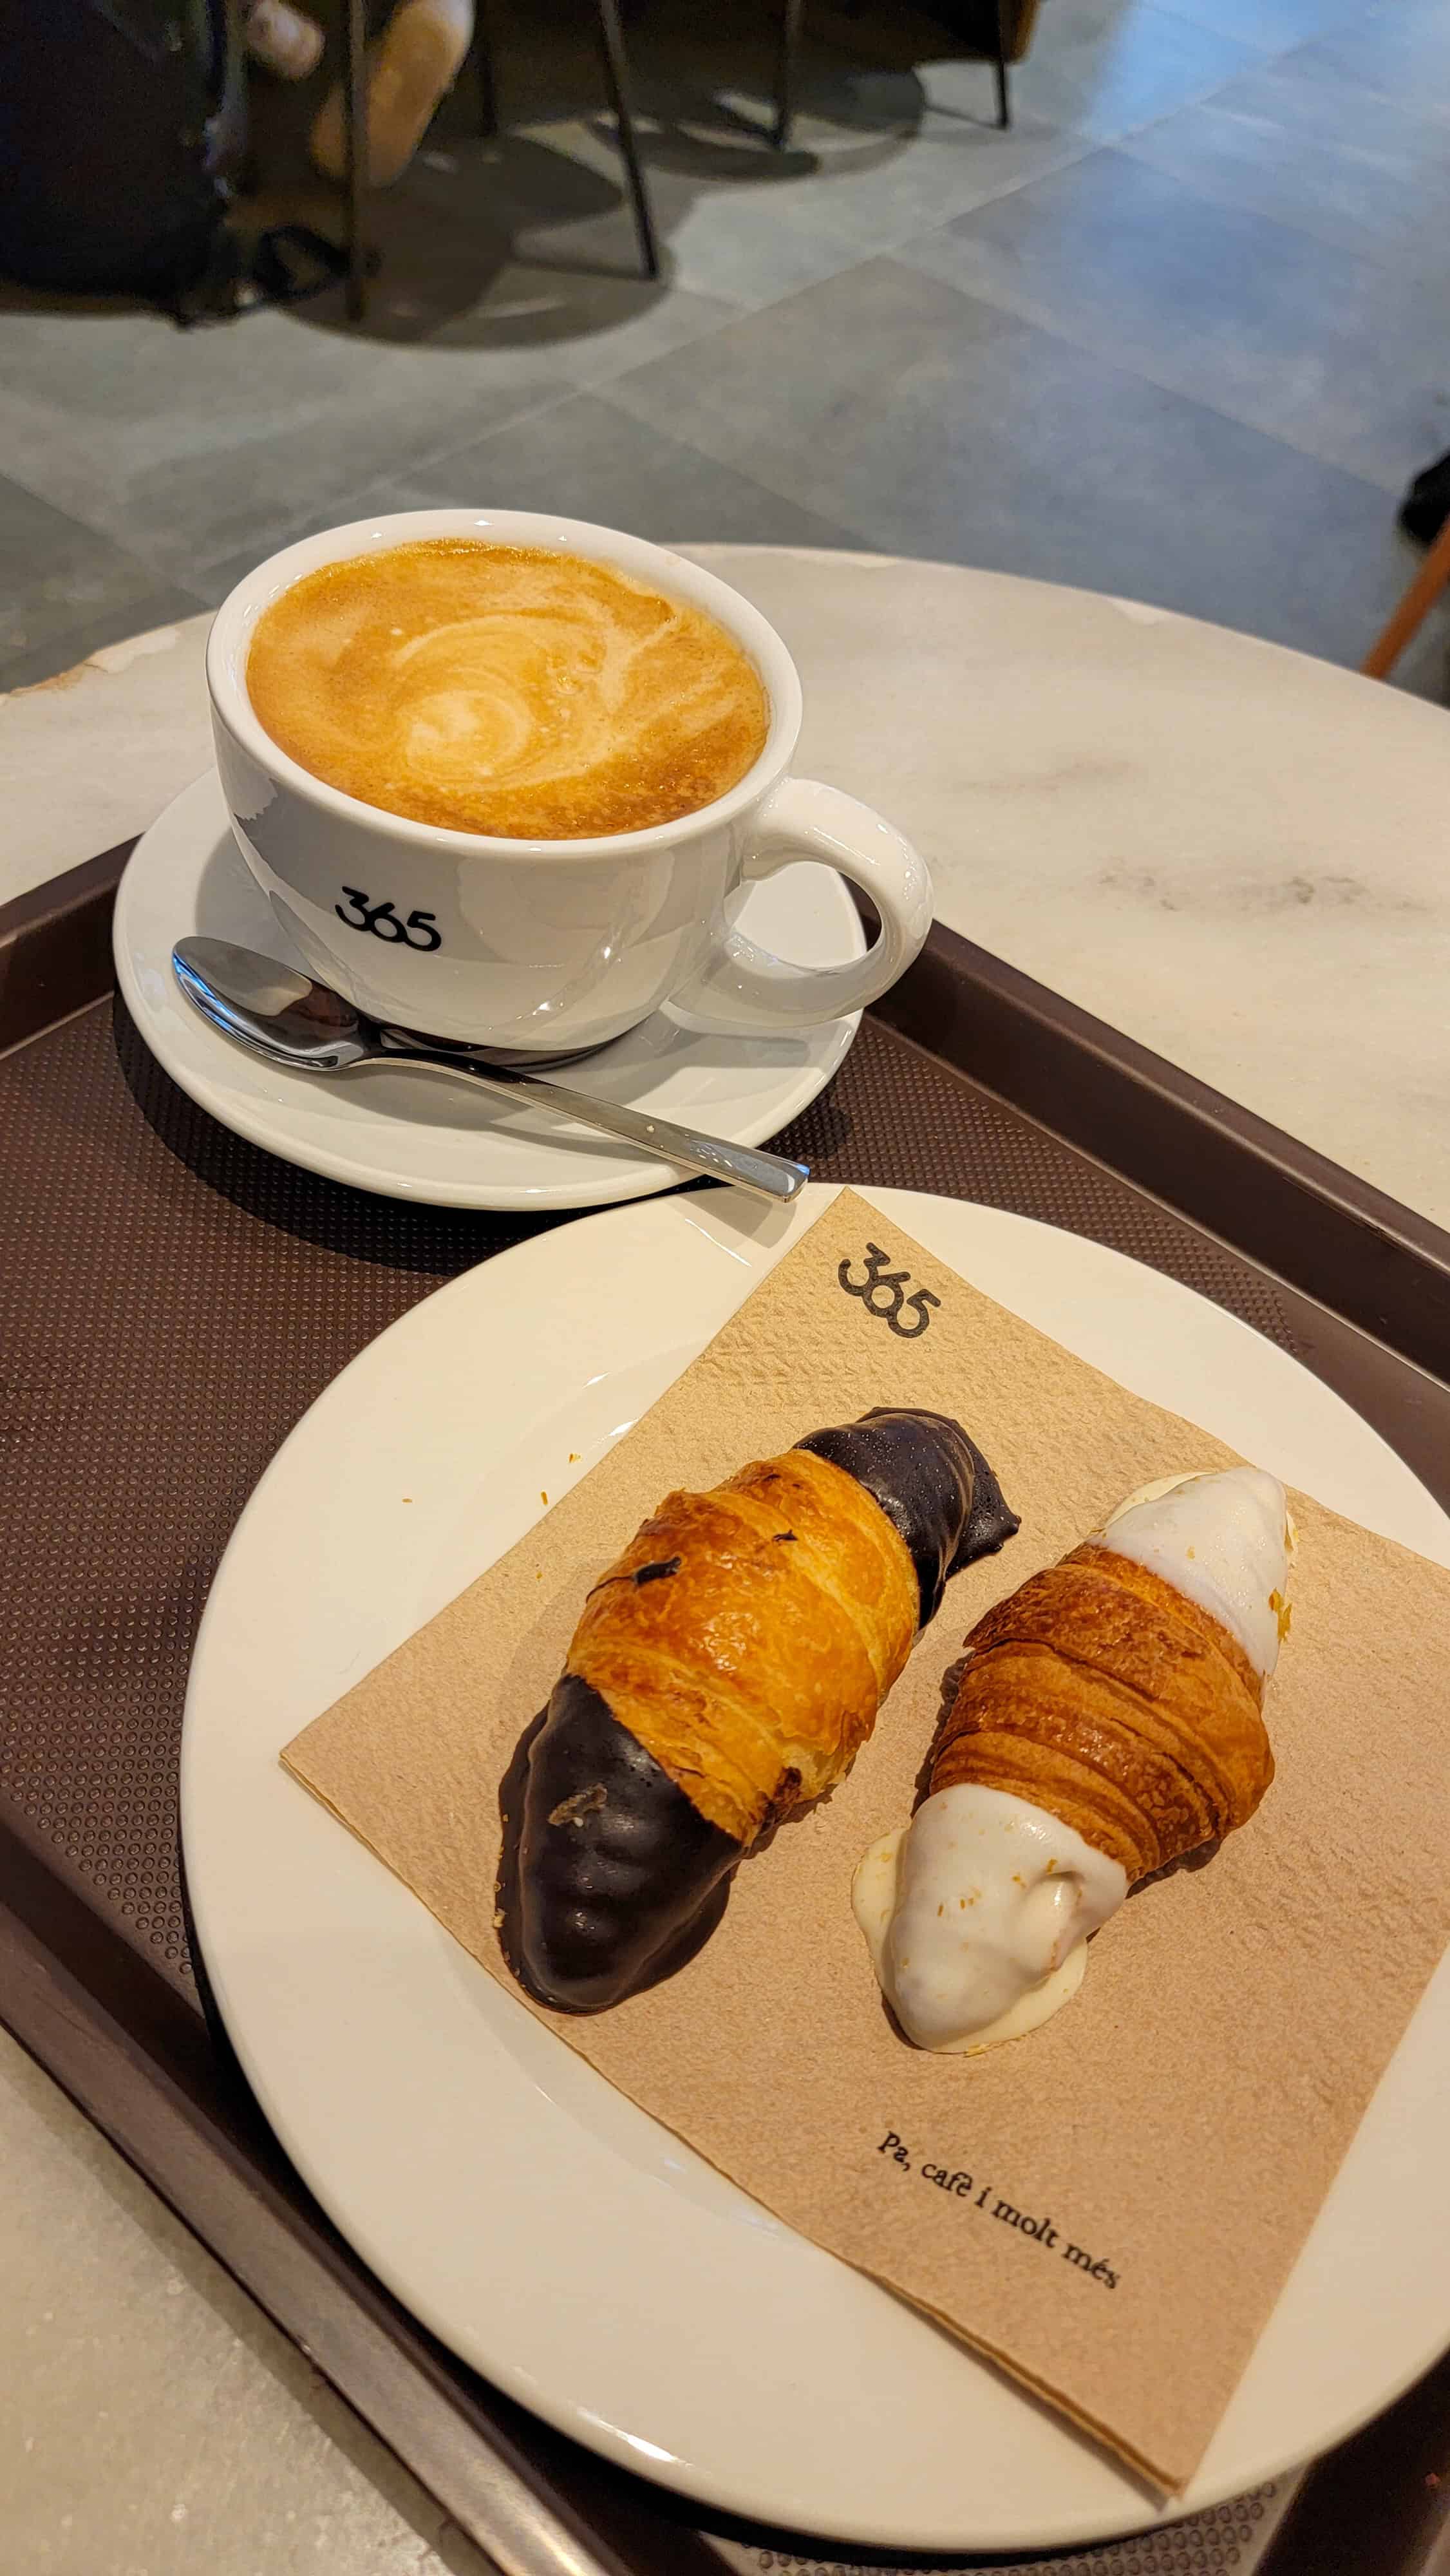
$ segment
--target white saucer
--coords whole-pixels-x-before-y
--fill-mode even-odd
[[[672,1166],[636,1156],[549,1114],[503,1106],[444,1074],[381,1070],[328,1079],[276,1070],[212,1030],[183,999],[172,974],[171,949],[182,935],[204,932],[298,963],[236,848],[216,775],[210,772],[178,796],[137,845],[122,880],[115,913],[114,946],[119,987],[148,1048],[187,1094],[231,1130],[303,1168],[381,1194],[431,1203],[523,1212],[602,1206],[670,1189],[683,1177]],[[566,1074],[574,1087],[639,1107],[735,1143],[762,1144],[815,1099],[840,1064],[859,1025],[859,1014],[774,1040],[726,1039],[687,1032],[661,1012]],[[824,966],[862,955],[865,937],[844,882],[829,869],[803,862],[751,888],[737,918],[758,942],[795,962]]]

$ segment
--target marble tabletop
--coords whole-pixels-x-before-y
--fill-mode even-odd
[[[940,918],[1443,1225],[1450,1226],[1450,719],[1440,710],[1330,666],[1156,609],[993,574],[863,555],[690,546],[757,603],[786,636],[803,672],[807,712],[799,766],[878,803],[929,856]],[[481,2576],[484,2561],[1,2031],[0,2486],[14,2563],[57,2576],[287,2576],[324,2566],[331,2576]],[[0,699],[0,903],[144,827],[210,760],[201,617],[103,650],[75,670]]]

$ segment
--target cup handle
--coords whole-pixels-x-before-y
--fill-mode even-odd
[[[878,814],[851,796],[824,783],[788,777],[769,794],[755,819],[753,848],[742,869],[742,883],[763,879],[796,860],[814,860],[832,867],[869,896],[880,918],[881,931],[864,957],[835,967],[808,967],[781,960],[733,927],[721,930],[696,975],[674,993],[666,1009],[692,1029],[738,1035],[766,1035],[815,1026],[858,1010],[887,989],[914,959],[925,941],[932,917],[932,883],[925,863],[909,842]]]

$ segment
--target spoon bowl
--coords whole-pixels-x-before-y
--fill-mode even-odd
[[[299,971],[238,944],[192,935],[175,944],[172,967],[187,999],[214,1027],[272,1061],[301,1071],[338,1072],[368,1060],[370,1052],[359,1014],[343,996]]]

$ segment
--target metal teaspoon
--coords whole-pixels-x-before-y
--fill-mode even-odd
[[[272,1062],[305,1072],[337,1075],[368,1064],[420,1065],[452,1073],[497,1096],[529,1099],[682,1168],[744,1189],[779,1204],[793,1201],[809,1178],[809,1168],[764,1150],[730,1143],[527,1073],[436,1048],[403,1032],[385,1030],[362,1016],[336,991],[262,954],[236,944],[197,935],[178,940],[172,952],[173,969],[184,995],[210,1024]]]

